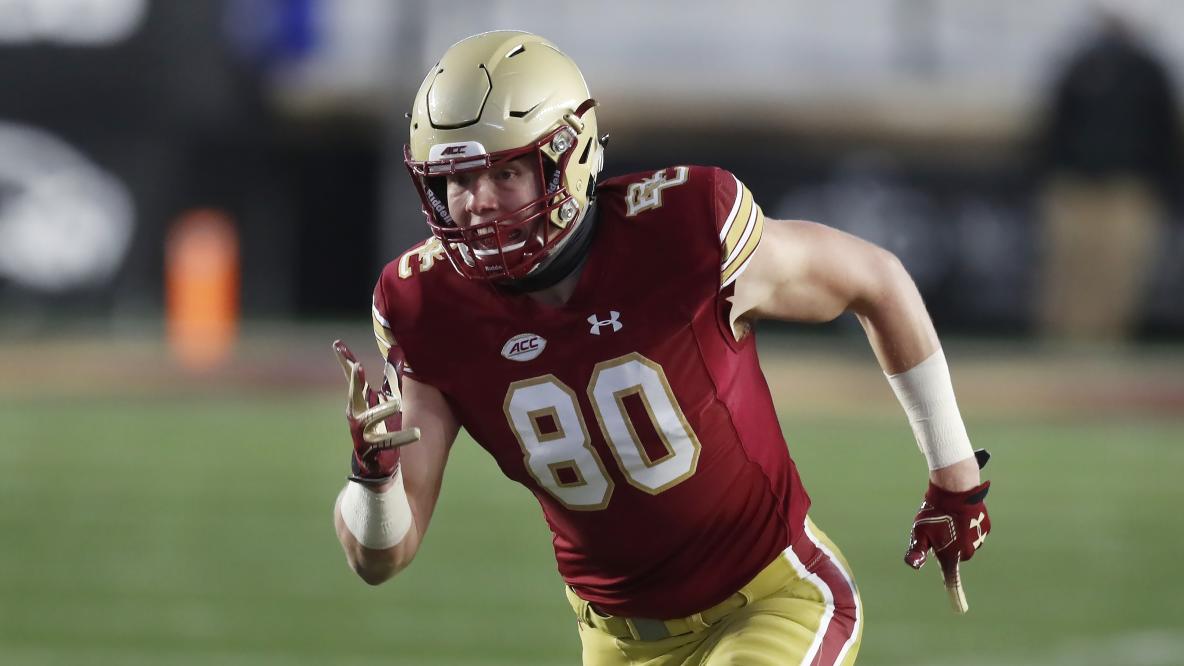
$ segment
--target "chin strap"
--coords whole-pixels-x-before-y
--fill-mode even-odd
[[[582,265],[587,256],[587,252],[595,235],[595,231],[598,221],[598,212],[594,199],[590,204],[587,212],[570,237],[552,257],[536,270],[523,278],[498,284],[499,288],[511,293],[518,294],[539,291],[554,286]]]

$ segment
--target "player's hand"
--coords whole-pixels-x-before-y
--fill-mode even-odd
[[[927,561],[928,551],[932,549],[940,565],[945,585],[954,609],[959,614],[967,612],[968,606],[960,577],[960,562],[971,558],[983,544],[991,528],[990,518],[984,501],[990,486],[989,481],[962,492],[947,491],[930,482],[921,507],[915,517],[909,537],[909,545],[904,557],[905,562],[915,569],[920,569]],[[980,469],[990,457],[984,449],[975,453]]]
[[[419,428],[402,429],[401,397],[397,386],[393,387],[386,381],[381,391],[375,392],[367,383],[364,370],[350,349],[340,339],[333,342],[334,351],[348,381],[348,394],[346,416],[354,446],[350,479],[361,483],[380,484],[393,477],[398,467],[399,447],[415,442],[420,438]]]

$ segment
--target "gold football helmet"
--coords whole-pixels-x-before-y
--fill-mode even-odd
[[[548,40],[528,32],[496,31],[475,35],[453,45],[427,74],[416,95],[410,117],[410,141],[404,150],[405,162],[421,198],[429,227],[442,244],[455,268],[469,279],[503,281],[521,279],[539,268],[564,242],[585,217],[603,160],[603,148],[597,136],[596,105],[576,64]],[[490,168],[502,162],[533,154],[538,158],[543,196],[509,215],[461,229],[447,211],[444,180],[447,175]],[[507,239],[518,230],[530,231],[525,240],[510,243]]]

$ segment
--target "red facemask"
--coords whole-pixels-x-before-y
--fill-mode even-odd
[[[575,148],[575,137],[569,128],[561,126],[528,146],[499,152],[474,154],[456,147],[457,156],[425,161],[413,161],[409,146],[404,149],[405,162],[421,199],[423,211],[433,235],[441,240],[447,255],[458,272],[468,279],[502,281],[521,279],[539,266],[572,231],[577,215],[573,198],[562,183],[562,176]],[[505,162],[533,154],[537,162],[542,196],[496,219],[462,228],[455,223],[448,211],[444,195],[444,178],[450,175],[493,168]],[[557,165],[541,149],[553,142],[564,132],[569,146],[562,152]],[[562,227],[551,219],[553,212],[557,218],[568,212],[571,218]],[[516,232],[524,233],[511,242]],[[445,147],[444,154],[455,149]]]

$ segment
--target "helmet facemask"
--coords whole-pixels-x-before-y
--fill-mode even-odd
[[[422,202],[424,212],[433,235],[440,239],[447,256],[457,271],[469,279],[501,281],[522,279],[537,268],[569,235],[582,216],[578,201],[568,190],[563,177],[570,161],[575,159],[578,137],[571,127],[564,125],[554,129],[534,143],[520,148],[491,153],[474,154],[482,146],[471,142],[454,156],[421,162],[412,159],[409,148],[405,148],[405,162]],[[495,219],[462,227],[454,221],[447,207],[446,178],[451,175],[495,169],[508,162],[526,156],[534,157],[541,196]],[[585,161],[590,151],[587,147],[581,147]]]

